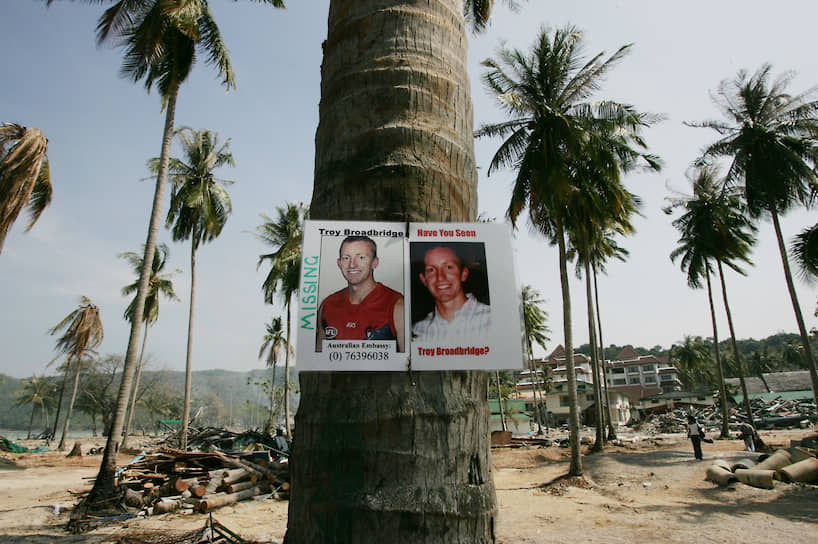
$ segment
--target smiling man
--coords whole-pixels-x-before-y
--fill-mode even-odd
[[[404,300],[402,294],[374,280],[374,271],[379,264],[376,242],[366,236],[348,236],[341,243],[337,264],[348,286],[331,294],[324,299],[318,310],[318,324],[316,338],[316,352],[322,352],[324,340],[395,340],[398,353],[404,351]]]
[[[428,248],[425,252],[420,280],[435,300],[434,309],[424,318],[413,325],[412,338],[426,342],[443,342],[458,341],[464,338],[484,335],[489,331],[491,324],[490,307],[477,300],[473,293],[465,293],[463,285],[469,276],[469,269],[452,247],[440,245]]]

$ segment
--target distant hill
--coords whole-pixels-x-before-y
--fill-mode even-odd
[[[199,412],[198,424],[203,425],[246,427],[262,427],[269,413],[269,394],[256,384],[270,379],[272,369],[257,369],[252,371],[242,372],[226,370],[205,370],[192,372],[192,414]],[[0,429],[21,431],[28,429],[31,406],[16,406],[14,402],[16,395],[23,385],[23,380],[0,374]],[[179,419],[184,392],[184,371],[144,371],[141,381],[141,386],[160,388],[167,390],[169,395],[175,398],[179,413],[170,413],[163,417],[167,419]],[[90,417],[75,409],[71,422],[71,430],[78,431],[84,430],[89,431],[94,427]],[[136,414],[136,427],[150,430],[158,416],[138,407]],[[298,402],[297,374],[291,372],[291,382],[294,386],[290,396],[293,415]],[[39,433],[45,427],[38,410],[32,432]],[[283,367],[276,370],[276,386],[279,391],[283,388]],[[50,425],[53,425],[53,412],[49,417]],[[102,423],[97,421],[97,428],[101,431]],[[118,385],[113,388],[114,394],[118,391]],[[70,393],[66,393],[65,403]]]

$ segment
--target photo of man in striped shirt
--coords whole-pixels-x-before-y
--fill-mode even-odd
[[[414,252],[419,258],[422,253],[422,268],[419,274],[419,280],[434,300],[434,307],[425,317],[414,323],[412,330],[412,338],[421,342],[455,343],[467,338],[474,338],[487,334],[491,326],[491,313],[489,305],[480,301],[474,293],[465,291],[464,285],[470,277],[470,269],[457,250],[466,245],[474,254],[474,249],[482,250],[483,262],[485,253],[482,243],[418,243]],[[487,284],[484,299],[488,298]],[[413,303],[419,298],[413,295]]]

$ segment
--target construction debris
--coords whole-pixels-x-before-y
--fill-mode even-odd
[[[794,447],[787,449],[779,449],[771,455],[760,455],[757,465],[753,459],[744,459],[732,465],[721,459],[716,459],[707,469],[705,479],[724,487],[736,481],[755,487],[766,489],[773,489],[775,480],[788,483],[818,484],[818,451],[807,449],[803,447]]]

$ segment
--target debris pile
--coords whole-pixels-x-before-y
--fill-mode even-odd
[[[118,484],[122,490],[125,506],[142,510],[148,515],[187,510],[204,513],[225,505],[271,493],[278,498],[287,498],[289,488],[289,473],[287,459],[273,459],[268,451],[228,454],[215,450],[205,453],[164,449],[155,453],[138,456],[117,471]]]

